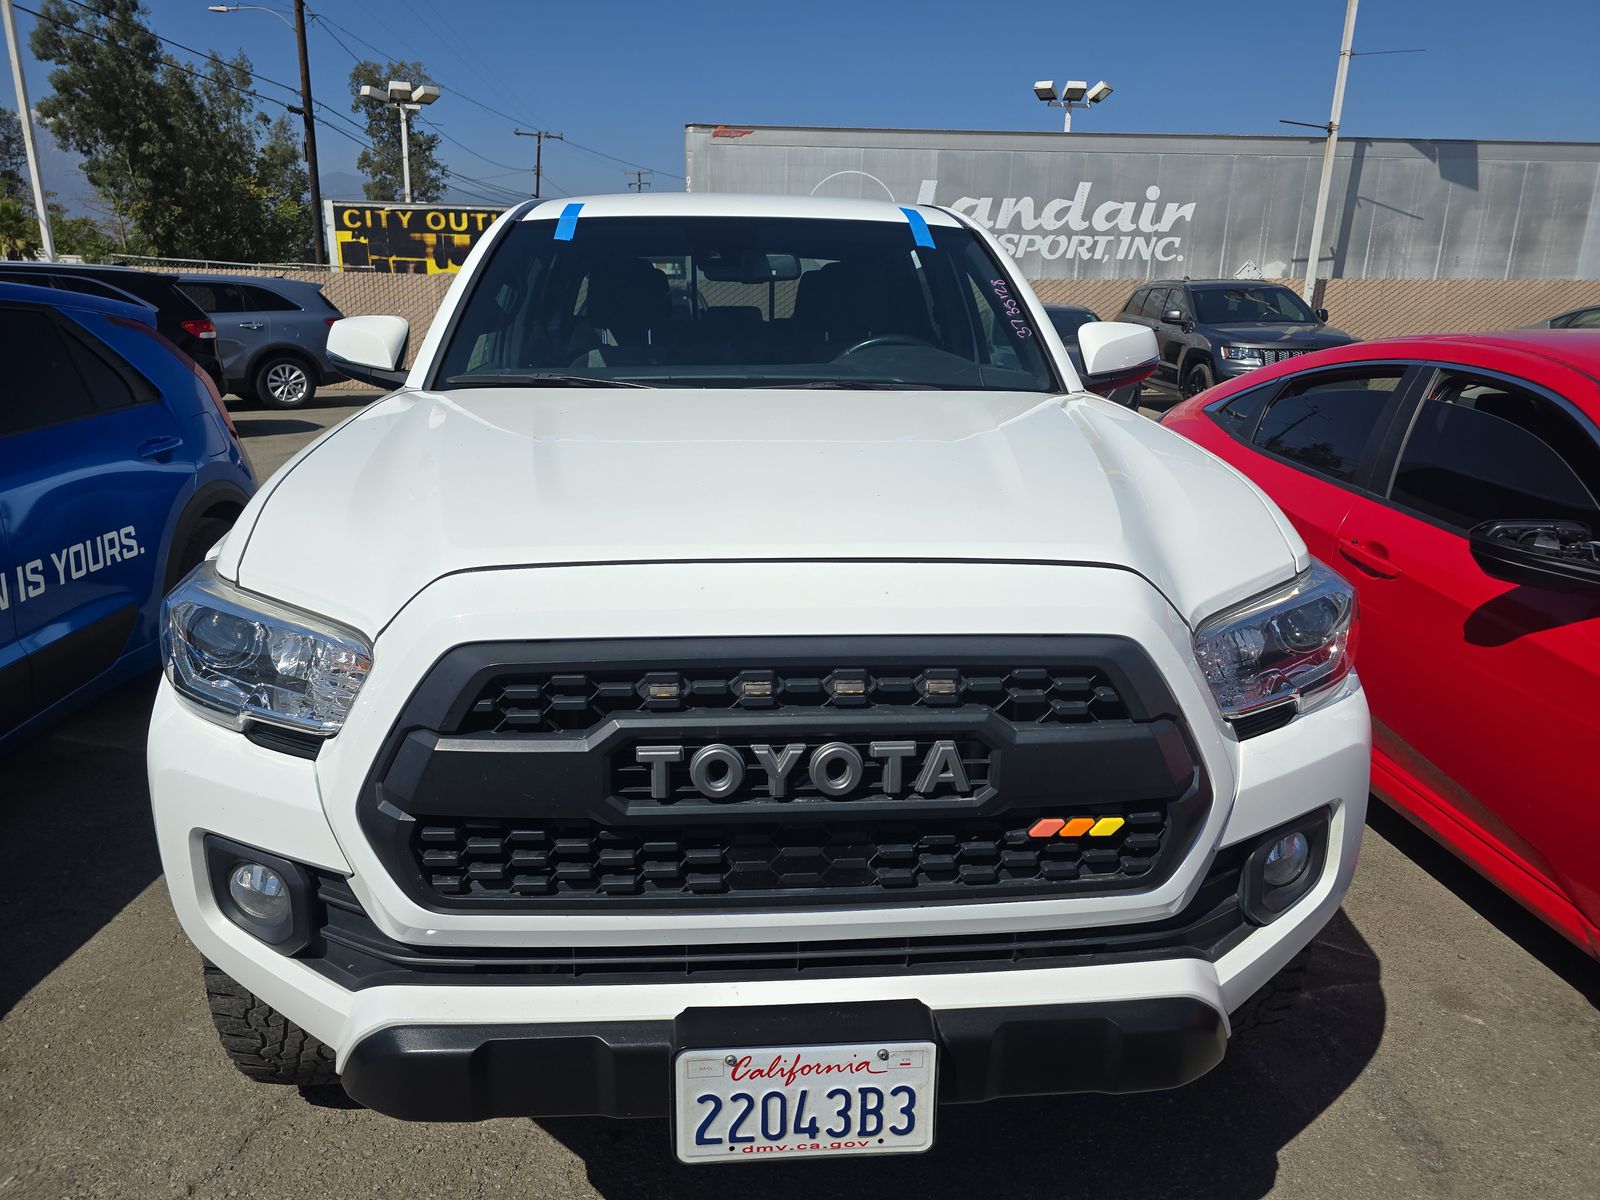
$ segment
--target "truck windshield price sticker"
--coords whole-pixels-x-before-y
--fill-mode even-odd
[[[1015,298],[1011,295],[1008,284],[1003,279],[992,279],[990,283],[994,295],[999,300],[1015,336],[1022,340],[1030,337],[1034,334],[1022,314],[1020,306]]]

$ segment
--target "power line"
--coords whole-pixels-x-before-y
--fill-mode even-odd
[[[169,58],[165,65],[205,82],[211,82],[269,104],[275,104],[287,110],[298,112],[299,108],[279,99],[201,71]],[[48,23],[105,44],[121,45],[114,40],[73,24],[54,18],[21,4],[15,4],[15,8]],[[518,201],[523,197],[520,192],[456,172],[440,164],[441,171],[449,178],[474,185],[487,191],[501,191]],[[352,134],[321,116],[312,114],[316,123],[368,150],[376,149],[370,139]],[[237,70],[252,78],[259,78],[265,82],[275,82],[249,69],[231,65],[215,54],[210,54],[209,61],[227,70]],[[157,41],[168,43],[197,54],[202,52],[162,37],[138,22],[130,22]],[[508,203],[507,199],[478,194],[474,198],[497,204]],[[362,127],[335,111],[335,115],[358,130]],[[318,102],[317,108],[329,107]]]
[[[648,167],[642,164],[606,153],[573,141],[569,138],[567,144],[586,152],[626,166],[645,170],[651,173],[661,174],[682,181],[685,177],[671,172]]]
[[[461,142],[447,132],[437,123],[417,117],[417,123],[434,130],[442,137],[451,142],[466,152],[483,161],[492,165],[521,173],[531,173],[532,168],[521,168],[491,158],[475,150]]]
[[[224,59],[213,51],[204,51],[159,34],[140,21],[128,21],[131,25],[160,43],[182,50],[226,71],[241,73],[254,81],[279,87],[299,99],[299,88]],[[169,57],[166,65],[201,81],[217,84],[235,92],[296,113],[302,112],[300,106],[236,84],[206,71],[201,71]],[[315,122],[370,150],[376,148],[365,136],[365,127],[333,106],[316,100],[313,105],[362,133],[359,139],[313,113]],[[75,24],[57,19],[21,4],[13,4],[16,9],[55,26],[105,44],[118,45],[122,44]],[[511,189],[456,172],[440,164],[441,170],[450,178],[475,184],[484,189],[502,191],[521,200],[522,194]],[[394,62],[396,58],[322,15],[308,14],[326,27],[333,26],[386,59]],[[424,122],[458,147],[490,164],[522,171],[478,153],[445,132],[433,122]],[[641,165],[568,140],[567,144],[594,155],[634,167]],[[513,117],[452,88],[451,93],[496,115],[515,121]],[[65,0],[69,4],[97,16],[104,15],[82,0]],[[648,173],[658,173],[681,180],[682,176],[642,167]],[[345,52],[360,61],[349,48],[329,30]]]
[[[684,176],[613,155],[574,141],[569,138],[567,144],[591,154],[629,167],[640,168],[680,181],[684,181]],[[487,112],[517,124],[539,126],[538,122],[528,115],[516,116],[490,105],[452,86],[450,93]],[[398,61],[399,57],[375,46],[347,28],[319,14],[317,18],[323,25],[336,28],[380,57],[390,61]],[[441,80],[437,80],[441,87],[449,87]],[[344,47],[347,53],[354,55],[348,47]]]
[[[193,77],[298,113],[299,107],[279,99],[238,85],[209,73],[196,70],[170,57],[164,65]],[[13,4],[14,8],[47,23],[102,43],[118,47],[122,44],[113,39],[96,34],[77,25],[54,18],[21,4]],[[252,70],[229,63],[212,53],[207,60],[228,71],[239,71],[248,76],[283,87],[289,86],[257,75]],[[159,41],[167,41],[138,23],[132,22],[137,27]]]

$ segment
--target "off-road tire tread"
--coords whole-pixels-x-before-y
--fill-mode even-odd
[[[244,1075],[259,1082],[309,1087],[328,1084],[337,1080],[333,1050],[291,1022],[216,967],[207,965],[204,974],[210,1012],[221,1042],[230,1060]]]
[[[1311,946],[1306,946],[1283,969],[1265,984],[1237,1010],[1232,1015],[1230,1020],[1233,1037],[1237,1037],[1261,1028],[1280,1023],[1288,1017],[1306,983],[1311,950]]]

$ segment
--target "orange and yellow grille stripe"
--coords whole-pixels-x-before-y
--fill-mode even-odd
[[[1108,837],[1118,832],[1125,824],[1124,818],[1112,816],[1103,818],[1080,817],[1067,820],[1056,818],[1042,818],[1029,828],[1028,836],[1038,838],[1061,837],[1065,838],[1092,837]]]

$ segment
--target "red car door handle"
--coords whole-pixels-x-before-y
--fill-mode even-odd
[[[1401,574],[1401,570],[1388,556],[1382,548],[1366,545],[1355,539],[1342,536],[1338,538],[1338,548],[1344,557],[1373,575],[1383,578],[1395,578]]]

